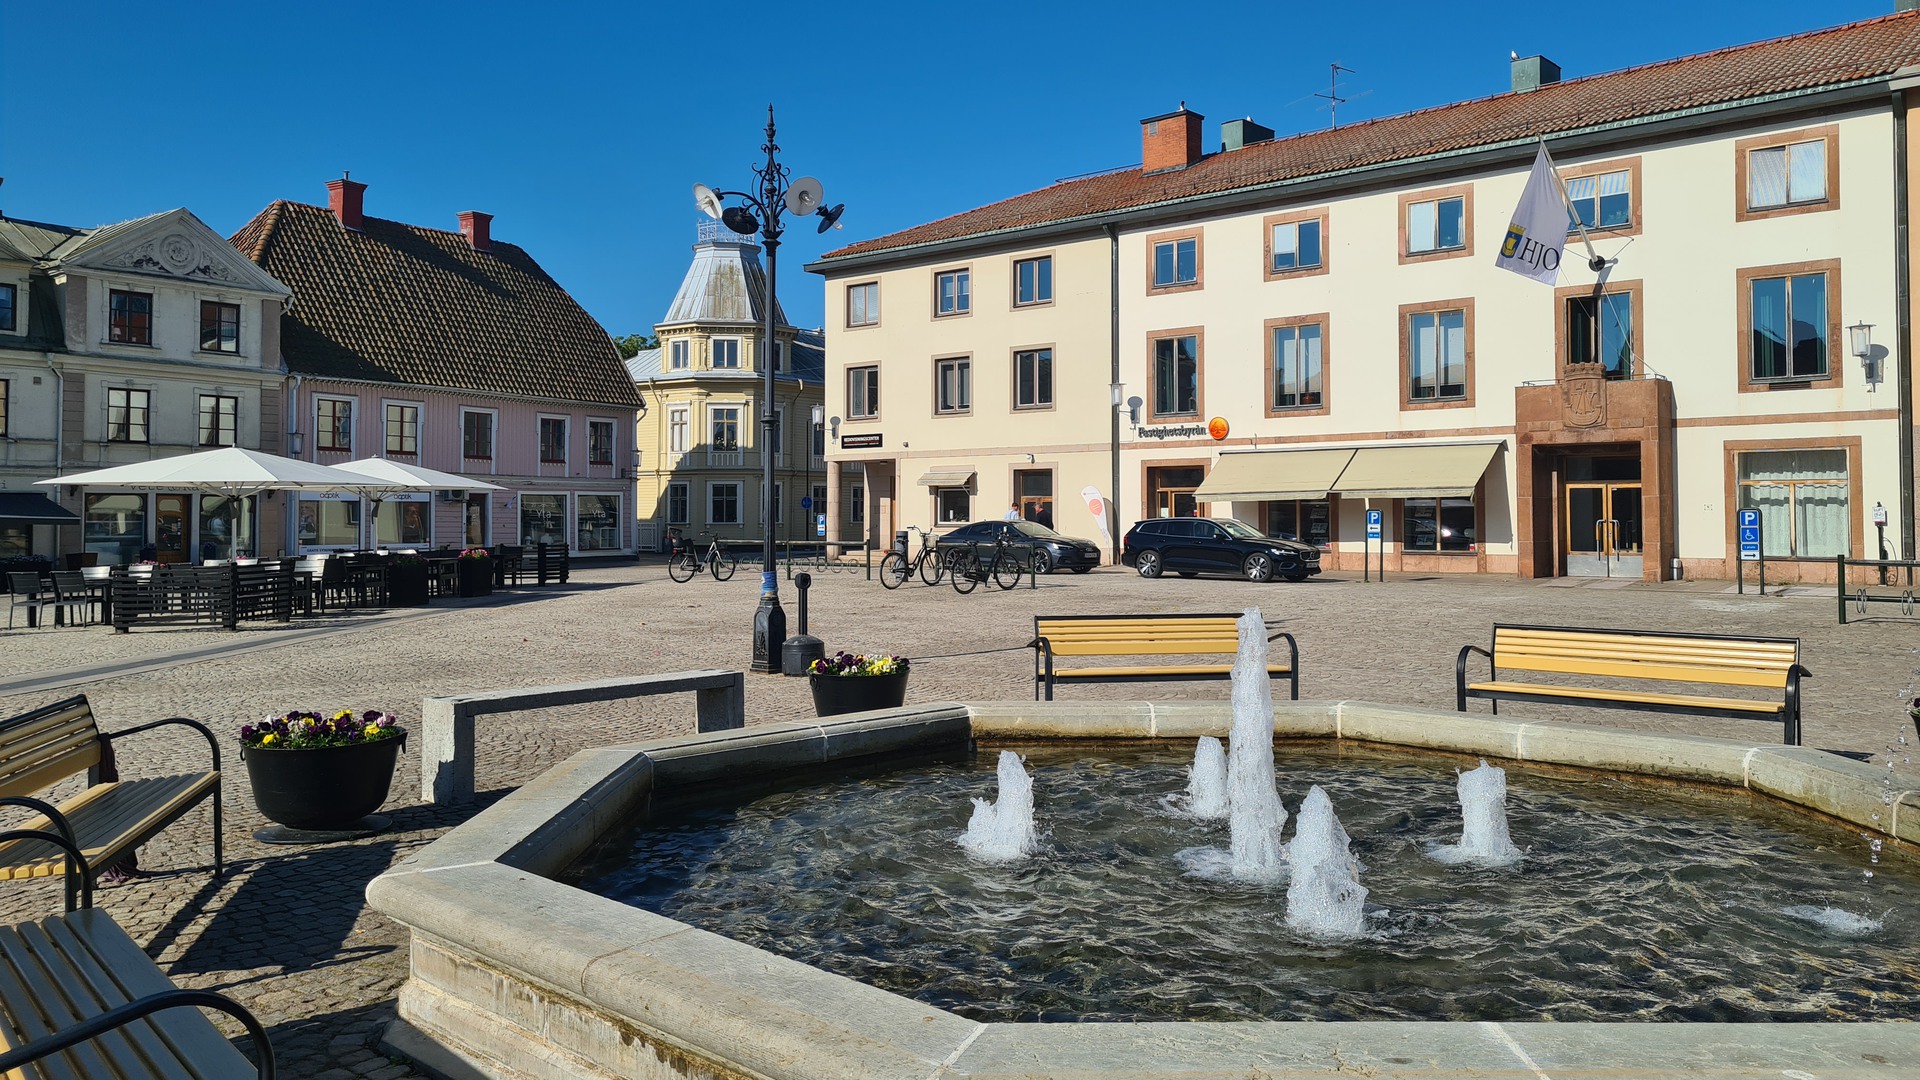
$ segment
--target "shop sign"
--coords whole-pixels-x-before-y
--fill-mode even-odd
[[[841,449],[870,449],[883,447],[883,436],[878,433],[866,433],[864,434],[849,434],[841,436],[840,445]]]

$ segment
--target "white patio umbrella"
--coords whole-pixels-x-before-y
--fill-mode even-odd
[[[364,458],[329,467],[340,472],[374,477],[388,482],[388,486],[365,490],[350,486],[342,489],[355,492],[370,502],[374,533],[373,539],[377,542],[377,518],[381,504],[390,496],[406,491],[429,490],[477,490],[486,491],[507,490],[502,486],[456,474],[381,458]]]
[[[166,492],[185,491],[225,497],[228,501],[230,536],[235,535],[234,509],[239,499],[271,490],[334,491],[392,490],[403,486],[377,477],[238,447],[223,448],[37,480],[36,486],[74,486],[120,490]]]

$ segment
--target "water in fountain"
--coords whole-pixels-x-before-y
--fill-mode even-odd
[[[1276,790],[1273,754],[1273,712],[1265,626],[1259,608],[1247,608],[1238,623],[1239,651],[1231,675],[1232,720],[1230,725],[1227,796],[1231,836],[1230,849],[1233,876],[1242,880],[1275,882],[1285,879],[1287,868],[1281,833],[1288,817]]]
[[[1462,839],[1458,845],[1439,845],[1430,849],[1429,855],[1437,861],[1448,864],[1468,863],[1487,866],[1509,866],[1519,863],[1523,857],[1521,850],[1511,841],[1506,810],[1507,785],[1504,769],[1489,765],[1483,758],[1478,768],[1460,773],[1457,784],[1463,819]]]
[[[958,841],[972,857],[988,861],[1003,862],[1024,858],[1037,848],[1033,803],[1032,782],[1017,753],[1002,750],[999,756],[997,772],[999,798],[992,803],[980,798],[973,798],[974,810],[966,830]]]
[[[1291,930],[1317,937],[1355,937],[1364,931],[1364,903],[1368,892],[1358,881],[1360,866],[1349,851],[1349,838],[1334,812],[1331,801],[1320,786],[1314,784],[1302,802],[1288,856],[1292,871],[1287,896],[1286,924]]]
[[[1220,820],[1228,817],[1227,770],[1226,751],[1219,739],[1206,735],[1197,741],[1194,759],[1189,774],[1189,781],[1182,807],[1189,816],[1204,820]]]

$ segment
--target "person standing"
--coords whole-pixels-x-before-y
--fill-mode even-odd
[[[1008,511],[1004,516],[1005,521],[1013,522],[1021,520],[1021,516],[1018,501],[1011,503]]]

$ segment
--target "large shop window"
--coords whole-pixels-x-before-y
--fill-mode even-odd
[[[1847,452],[1841,449],[1744,452],[1737,456],[1741,508],[1761,510],[1763,554],[1774,557],[1823,558],[1850,553],[1851,525]]]
[[[298,539],[301,546],[351,548],[358,547],[359,504],[355,501],[324,499],[301,499],[298,504]]]
[[[520,499],[520,543],[526,547],[540,544],[565,545],[567,538],[567,496],[563,494],[521,494]]]
[[[199,500],[199,555],[202,560],[226,559],[251,556],[255,551],[253,521],[254,497],[246,497],[236,501],[220,496],[203,496]]]
[[[376,541],[381,546],[420,546],[429,544],[431,537],[430,529],[432,504],[425,501],[388,502],[380,508],[376,518]]]
[[[1403,549],[1407,551],[1450,552],[1468,552],[1476,550],[1475,507],[1472,499],[1458,498],[1406,499],[1403,506]]]
[[[1267,503],[1267,534],[1289,537],[1323,548],[1329,547],[1332,541],[1331,520],[1331,504],[1329,500],[1286,500]]]
[[[608,494],[580,494],[577,498],[578,513],[576,550],[606,550],[620,547],[619,526],[621,518],[619,496]]]
[[[147,542],[148,526],[146,496],[134,493],[86,494],[83,509],[83,524],[85,551],[98,553],[102,564],[128,564],[134,562]]]

